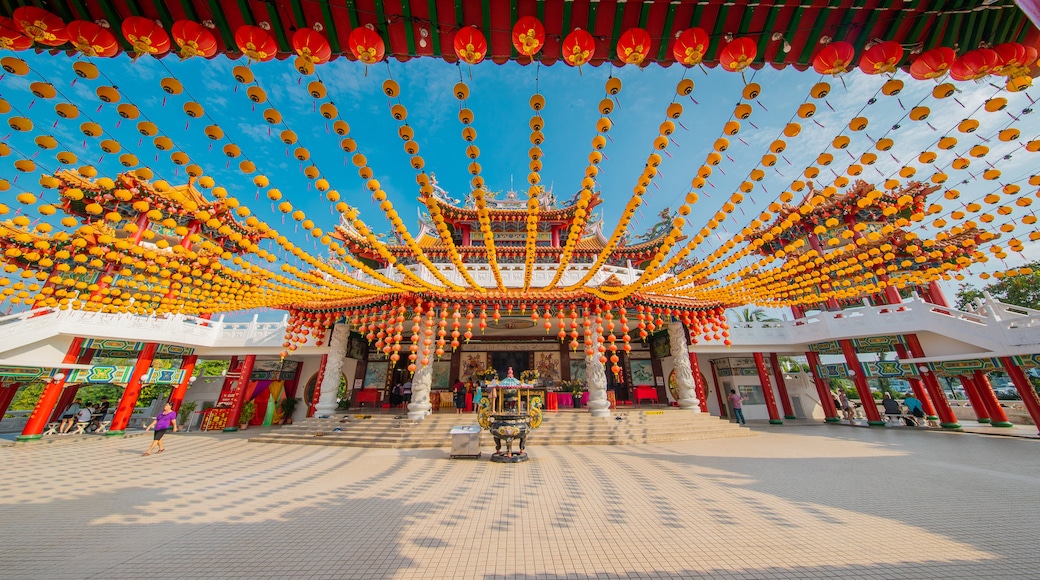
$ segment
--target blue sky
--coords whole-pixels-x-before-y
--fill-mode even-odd
[[[745,81],[761,83],[762,94],[752,102],[753,112],[706,186],[689,220],[688,234],[699,229],[747,176],[821,77],[812,72],[766,70],[739,75],[715,69],[589,67],[497,65],[458,66],[429,58],[368,67],[341,59],[318,67],[318,73],[372,169],[412,232],[416,233],[417,185],[380,84],[391,74],[401,85],[401,95],[428,171],[435,173],[441,186],[460,199],[468,190],[469,175],[453,86],[461,77],[471,88],[468,107],[474,111],[484,177],[491,191],[526,190],[531,110],[527,104],[536,87],[546,97],[542,181],[564,200],[580,188],[608,74],[623,79],[599,179],[606,232],[612,231],[644,165],[669,103],[676,99],[685,109],[654,184],[650,187],[630,232],[635,236],[652,226],[665,206],[675,210],[736,105]],[[41,134],[52,134],[61,145],[108,176],[120,171],[116,155],[102,155],[95,139],[84,138],[78,125],[91,119],[154,170],[157,178],[180,184],[186,175],[135,130],[136,122],[120,121],[113,105],[102,105],[93,90],[112,83],[190,157],[260,217],[315,255],[323,251],[277,211],[246,175],[219,152],[226,140],[214,143],[204,137],[202,128],[215,121],[284,195],[326,231],[339,217],[302,172],[302,165],[277,138],[283,127],[270,127],[262,118],[264,108],[276,107],[324,175],[375,231],[386,231],[389,225],[326,121],[305,89],[312,77],[300,77],[289,60],[251,65],[270,102],[253,106],[230,74],[236,63],[226,59],[177,61],[177,57],[93,59],[103,74],[98,80],[76,79],[70,67],[77,57],[21,52],[32,71],[26,78],[8,74],[0,82],[0,94],[37,125],[33,133],[11,133],[6,141],[50,172],[59,167],[51,151],[40,151],[31,140]],[[802,134],[788,141],[789,149],[729,221],[693,255],[701,258],[750,221],[824,150],[835,154],[833,170],[840,175],[852,157],[827,147],[852,116],[863,114],[871,121],[866,131],[850,134],[852,156],[873,149],[872,141],[888,135],[897,145],[862,176],[880,183],[918,155],[969,115],[982,123],[978,132],[962,136],[955,152],[942,152],[934,165],[951,173],[950,185],[965,178],[960,205],[1000,186],[972,178],[987,160],[1003,169],[1002,183],[1020,182],[1026,196],[1036,190],[1023,182],[1037,166],[1035,155],[992,138],[1009,123],[1022,131],[1021,143],[1040,135],[1038,115],[1020,113],[1032,105],[1027,93],[1000,93],[1010,101],[1007,110],[991,114],[978,108],[999,90],[989,83],[959,83],[956,97],[939,101],[931,97],[932,82],[916,82],[903,72],[896,76],[908,84],[897,98],[877,93],[886,77],[869,77],[857,71],[830,81],[833,92],[824,100],[812,100],[819,109],[814,119],[801,120]],[[947,169],[954,154],[980,142],[992,147],[991,153],[964,172]],[[53,100],[34,99],[27,86],[33,81],[50,81],[61,93]],[[12,190],[0,195],[14,209],[14,194],[25,188],[39,194],[36,176],[20,175]],[[64,97],[78,105],[82,115],[76,120],[58,119],[52,107]],[[181,106],[190,99],[199,102],[213,119],[188,119]],[[927,104],[933,113],[926,123],[903,119],[911,106]],[[177,77],[186,89],[182,95],[165,95],[159,85],[164,77]],[[0,176],[14,182],[17,153],[0,162]],[[696,83],[692,97],[676,97],[675,86],[685,75]],[[1004,263],[994,260],[974,272],[1002,270],[1023,260],[1014,254]],[[954,204],[941,198],[941,190],[935,196],[947,214]],[[1027,258],[1037,259],[1036,246],[1027,243]],[[919,178],[927,179],[935,169],[919,168]],[[48,192],[43,201],[55,201],[56,193]],[[1014,234],[1028,239],[1021,225]],[[830,168],[820,178],[833,179]],[[922,237],[936,231],[921,228]]]

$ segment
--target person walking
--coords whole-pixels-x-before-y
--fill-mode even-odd
[[[461,414],[464,412],[466,405],[466,396],[467,392],[465,384],[461,380],[457,380],[454,386],[454,406],[457,414]]]
[[[172,426],[173,431],[177,433],[178,429],[176,418],[176,412],[173,411],[170,403],[165,403],[163,411],[144,429],[146,430],[154,428],[153,441],[148,449],[143,455],[149,456],[153,448],[158,447],[158,453],[164,452],[164,447],[161,441],[167,430]]]
[[[731,390],[728,398],[732,405],[735,419],[742,425],[747,425],[742,411],[742,402],[746,400],[745,398],[738,394],[735,390]]]

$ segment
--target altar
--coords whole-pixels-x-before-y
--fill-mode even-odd
[[[491,385],[487,387],[489,391],[488,395],[493,413],[507,413],[511,412],[521,414],[526,413],[529,408],[532,398],[538,397],[544,406],[546,398],[546,389],[540,386],[519,384],[515,385]],[[517,395],[515,402],[518,408],[505,408],[512,403],[506,395],[506,391],[516,391]]]

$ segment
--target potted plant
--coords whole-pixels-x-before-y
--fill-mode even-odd
[[[182,427],[188,426],[192,414],[197,406],[197,401],[183,401],[180,406],[178,413],[178,425]]]
[[[248,401],[243,404],[240,415],[239,423],[239,428],[243,430],[248,429],[248,424],[255,414],[256,406],[254,401]]]
[[[564,392],[570,392],[572,396],[574,408],[580,408],[582,395],[584,394],[584,386],[581,381],[575,380],[569,380],[560,382],[560,390]]]
[[[520,380],[522,384],[527,385],[532,385],[537,384],[539,379],[540,375],[537,370],[526,370],[521,372],[520,376]]]
[[[293,415],[298,404],[302,400],[299,398],[289,398],[287,397],[280,402],[280,408],[282,415],[282,424],[293,424]]]

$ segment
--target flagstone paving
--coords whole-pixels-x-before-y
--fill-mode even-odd
[[[170,434],[166,453],[142,457],[149,438],[116,439],[86,444],[19,446],[0,448],[0,519],[3,523],[0,578],[511,578],[943,578],[962,577],[1037,578],[1040,564],[1036,543],[1040,524],[1040,448],[1035,440],[969,434],[788,424],[780,427],[755,426],[757,437],[613,447],[530,447],[531,462],[515,465],[447,459],[447,450],[385,450],[248,443],[244,435]]]

